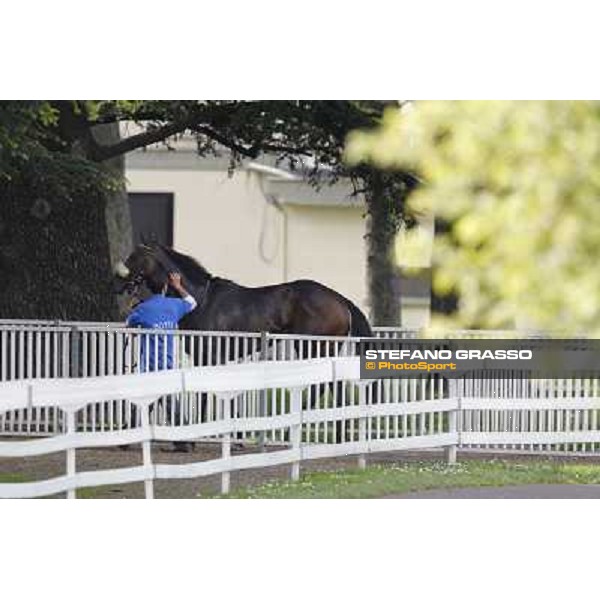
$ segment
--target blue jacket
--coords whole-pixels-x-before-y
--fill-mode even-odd
[[[157,294],[136,306],[126,321],[128,327],[139,327],[147,329],[159,329],[172,330],[177,329],[179,321],[196,307],[196,302],[190,295],[184,299],[167,297]],[[162,334],[156,333],[141,334],[141,361],[139,370],[143,372],[160,370],[173,368],[173,335],[169,333]]]

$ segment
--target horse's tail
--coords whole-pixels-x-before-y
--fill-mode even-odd
[[[372,337],[373,333],[372,329],[365,315],[353,302],[345,298],[345,302],[350,314],[351,319],[350,328],[350,335],[353,337]]]

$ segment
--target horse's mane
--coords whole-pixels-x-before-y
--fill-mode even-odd
[[[211,273],[193,257],[184,254],[177,251],[172,248],[156,243],[155,245],[159,248],[169,257],[182,273],[187,278],[193,283],[199,284],[203,284],[208,280],[217,281],[240,287],[237,283],[229,279],[216,276]]]
[[[194,258],[176,251],[172,248],[162,245],[158,245],[163,252],[172,260],[187,278],[194,282],[203,282],[207,280],[214,279],[214,276]]]

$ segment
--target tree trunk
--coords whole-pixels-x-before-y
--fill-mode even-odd
[[[71,196],[60,196],[48,193],[26,178],[24,182],[5,184],[0,190],[1,221],[0,228],[0,318],[9,319],[110,320],[117,318],[116,301],[111,285],[109,253],[105,216],[106,198],[96,192]]]
[[[124,186],[114,192],[98,191],[97,186],[83,182],[75,193],[70,185],[61,186],[61,171],[49,172],[31,160],[15,179],[0,185],[0,319],[33,319],[107,321],[117,320],[121,316],[112,282],[113,263],[127,255],[131,247],[131,228],[126,195]],[[118,126],[108,126],[95,133],[100,143],[118,137]],[[124,163],[122,159],[103,166],[122,179]],[[73,149],[74,155],[86,156],[86,147],[82,144]]]
[[[123,260],[130,254],[133,248],[133,238],[130,212],[128,198],[125,186],[125,161],[124,154],[102,163],[109,169],[123,182],[122,186],[107,197],[105,216],[108,240],[110,266],[113,267],[118,261]],[[120,139],[119,127],[118,123],[97,126],[92,129],[92,134],[97,143],[104,145],[112,145],[117,143]],[[123,319],[126,315],[127,309],[122,296],[117,299],[119,318]]]
[[[431,290],[430,303],[432,315],[436,313],[446,315],[453,315],[458,309],[458,297],[455,291],[444,295],[441,295],[436,292],[432,283]],[[434,222],[434,244],[436,236],[448,233],[451,229],[450,223],[438,217]],[[431,272],[431,278],[433,283],[433,277],[435,273],[435,266],[433,266]]]
[[[398,269],[395,256],[395,241],[397,233],[396,225],[391,210],[396,199],[390,198],[386,191],[385,181],[379,173],[373,171],[368,178],[366,196],[368,206],[367,229],[367,271],[370,314],[371,323],[376,326],[401,326],[401,305],[400,301]]]

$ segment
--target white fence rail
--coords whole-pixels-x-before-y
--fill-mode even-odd
[[[55,408],[61,412],[66,423],[65,432],[49,438],[0,442],[0,458],[33,456],[61,451],[66,451],[66,475],[38,482],[0,484],[0,497],[39,497],[65,492],[73,499],[79,487],[144,482],[146,497],[153,498],[153,482],[157,479],[189,478],[221,473],[221,491],[229,492],[230,473],[235,470],[290,464],[292,479],[299,478],[301,460],[357,454],[361,465],[369,452],[412,448],[455,447],[458,442],[458,432],[450,429],[457,420],[446,416],[459,408],[455,397],[422,399],[418,401],[384,405],[371,404],[368,391],[374,382],[360,380],[359,357],[296,361],[275,361],[133,375],[12,382],[0,384],[0,411]],[[190,392],[214,395],[218,404],[215,418],[209,422],[175,426],[152,423],[151,407],[163,396]],[[126,397],[140,412],[140,422],[130,429],[102,432],[76,430],[76,414],[92,404],[113,402]],[[183,465],[155,464],[152,460],[150,441],[174,441],[195,440],[208,437],[221,439],[221,458]],[[143,450],[143,464],[136,467],[77,473],[76,468],[76,451],[81,448],[113,446],[141,442]],[[286,389],[286,400],[280,413],[258,416],[236,415],[235,399],[245,392]],[[231,443],[237,434],[257,431],[270,432],[287,431],[285,446],[271,452],[231,455]],[[333,408],[316,407],[310,402],[309,385],[337,383],[350,387],[352,402]],[[395,433],[381,435],[379,423],[382,419],[395,420],[420,418],[420,428],[396,428]],[[318,439],[312,435],[313,428],[331,430],[335,422],[347,433],[339,444],[331,435]],[[438,418],[426,420],[435,414]]]
[[[462,381],[463,397],[484,397],[498,399],[531,401],[529,409],[498,410],[487,406],[460,411],[458,426],[463,434],[461,448],[539,452],[598,453],[600,442],[589,432],[600,431],[600,413],[596,407],[581,408],[575,400],[600,397],[600,379],[526,380],[508,372],[499,378],[497,372],[484,379]],[[120,323],[75,323],[0,321],[0,381],[35,380],[68,377],[84,378],[134,373],[144,366],[140,350],[144,336],[166,337],[164,331],[148,332],[126,329]],[[197,332],[179,331],[174,333],[174,367],[183,370],[195,365],[211,366],[271,361],[308,360],[356,355],[358,339],[314,336],[296,336],[238,332]],[[171,395],[170,401],[159,401],[151,415],[152,424],[158,426],[189,426],[215,422],[220,404],[213,394],[189,390]],[[366,394],[370,405],[393,405],[448,397],[448,384],[438,375],[431,374],[415,379],[380,380],[367,388]],[[103,402],[91,402],[75,414],[75,427],[78,432],[120,432],[140,426],[141,412],[128,398]],[[46,436],[67,432],[67,422],[63,412],[53,406],[0,410],[0,436]],[[275,417],[285,412],[289,399],[284,387],[267,390],[248,389],[236,396],[232,408],[237,418]],[[375,418],[369,423],[371,440],[385,439],[403,432],[413,436],[439,419],[439,415],[406,415]],[[312,384],[306,394],[314,408],[331,410],[352,405],[354,398],[348,386]],[[332,440],[348,442],[356,435],[353,422],[344,431],[335,420],[331,426],[316,422],[305,425],[304,433],[312,443],[324,443]],[[282,427],[278,429],[236,432],[236,440],[251,444],[284,444],[289,442],[290,428]],[[454,331],[447,338],[538,338],[547,336],[541,332],[491,331]],[[416,338],[422,332],[390,327],[375,328],[376,336],[388,338]],[[561,410],[545,408],[545,401],[562,404]]]

